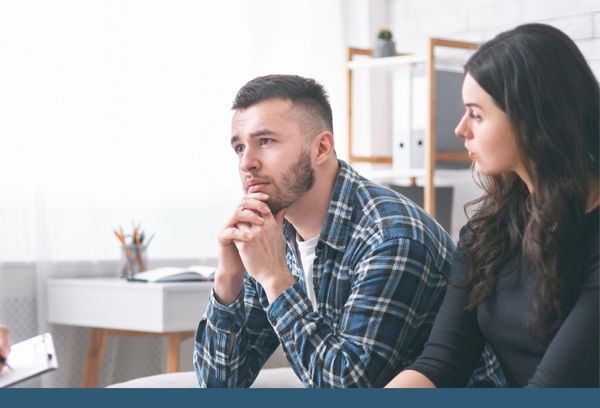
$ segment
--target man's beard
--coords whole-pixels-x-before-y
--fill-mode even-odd
[[[304,149],[300,154],[297,161],[290,166],[283,175],[281,187],[274,184],[275,192],[266,203],[269,207],[273,215],[277,214],[280,210],[288,207],[299,199],[301,195],[311,189],[315,181],[315,172],[311,165],[310,152]]]

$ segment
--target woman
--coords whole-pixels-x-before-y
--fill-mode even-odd
[[[481,46],[466,64],[462,94],[466,112],[456,129],[456,134],[463,139],[485,191],[484,195],[468,205],[478,204],[477,210],[462,229],[448,290],[423,353],[414,363],[390,382],[387,387],[460,387],[466,385],[485,344],[489,342],[498,357],[509,386],[599,387],[599,226],[598,222],[599,188],[599,85],[577,46],[561,31],[543,24],[527,24],[501,34]]]

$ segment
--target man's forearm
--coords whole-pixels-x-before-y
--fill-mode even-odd
[[[297,280],[295,278],[286,267],[284,272],[274,275],[271,279],[260,282],[264,289],[268,300],[270,304],[279,296],[289,288],[293,286]]]
[[[279,344],[278,339],[269,323],[266,319],[253,285],[244,285],[243,294],[229,306],[224,305],[211,295],[205,314],[198,327],[194,344],[194,365],[200,385],[204,387],[249,387],[267,359]],[[247,327],[252,327],[251,331],[247,331]]]
[[[239,296],[243,287],[244,275],[244,269],[234,244],[219,247],[219,263],[215,274],[214,293],[217,300],[222,304],[227,306],[232,304]]]
[[[219,273],[218,271],[215,275],[214,292],[215,296],[220,303],[227,306],[232,304],[240,295],[243,285],[243,281],[244,277],[242,273],[233,274]]]

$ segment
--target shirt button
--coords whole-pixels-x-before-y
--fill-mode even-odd
[[[277,325],[277,319],[273,318],[271,321],[272,325],[275,326]]]

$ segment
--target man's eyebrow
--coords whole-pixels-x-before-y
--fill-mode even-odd
[[[253,132],[250,134],[250,138],[254,138],[262,136],[274,135],[277,133],[269,129],[260,129],[260,130]],[[240,140],[240,137],[237,135],[233,135],[230,140],[231,145],[232,145]]]

